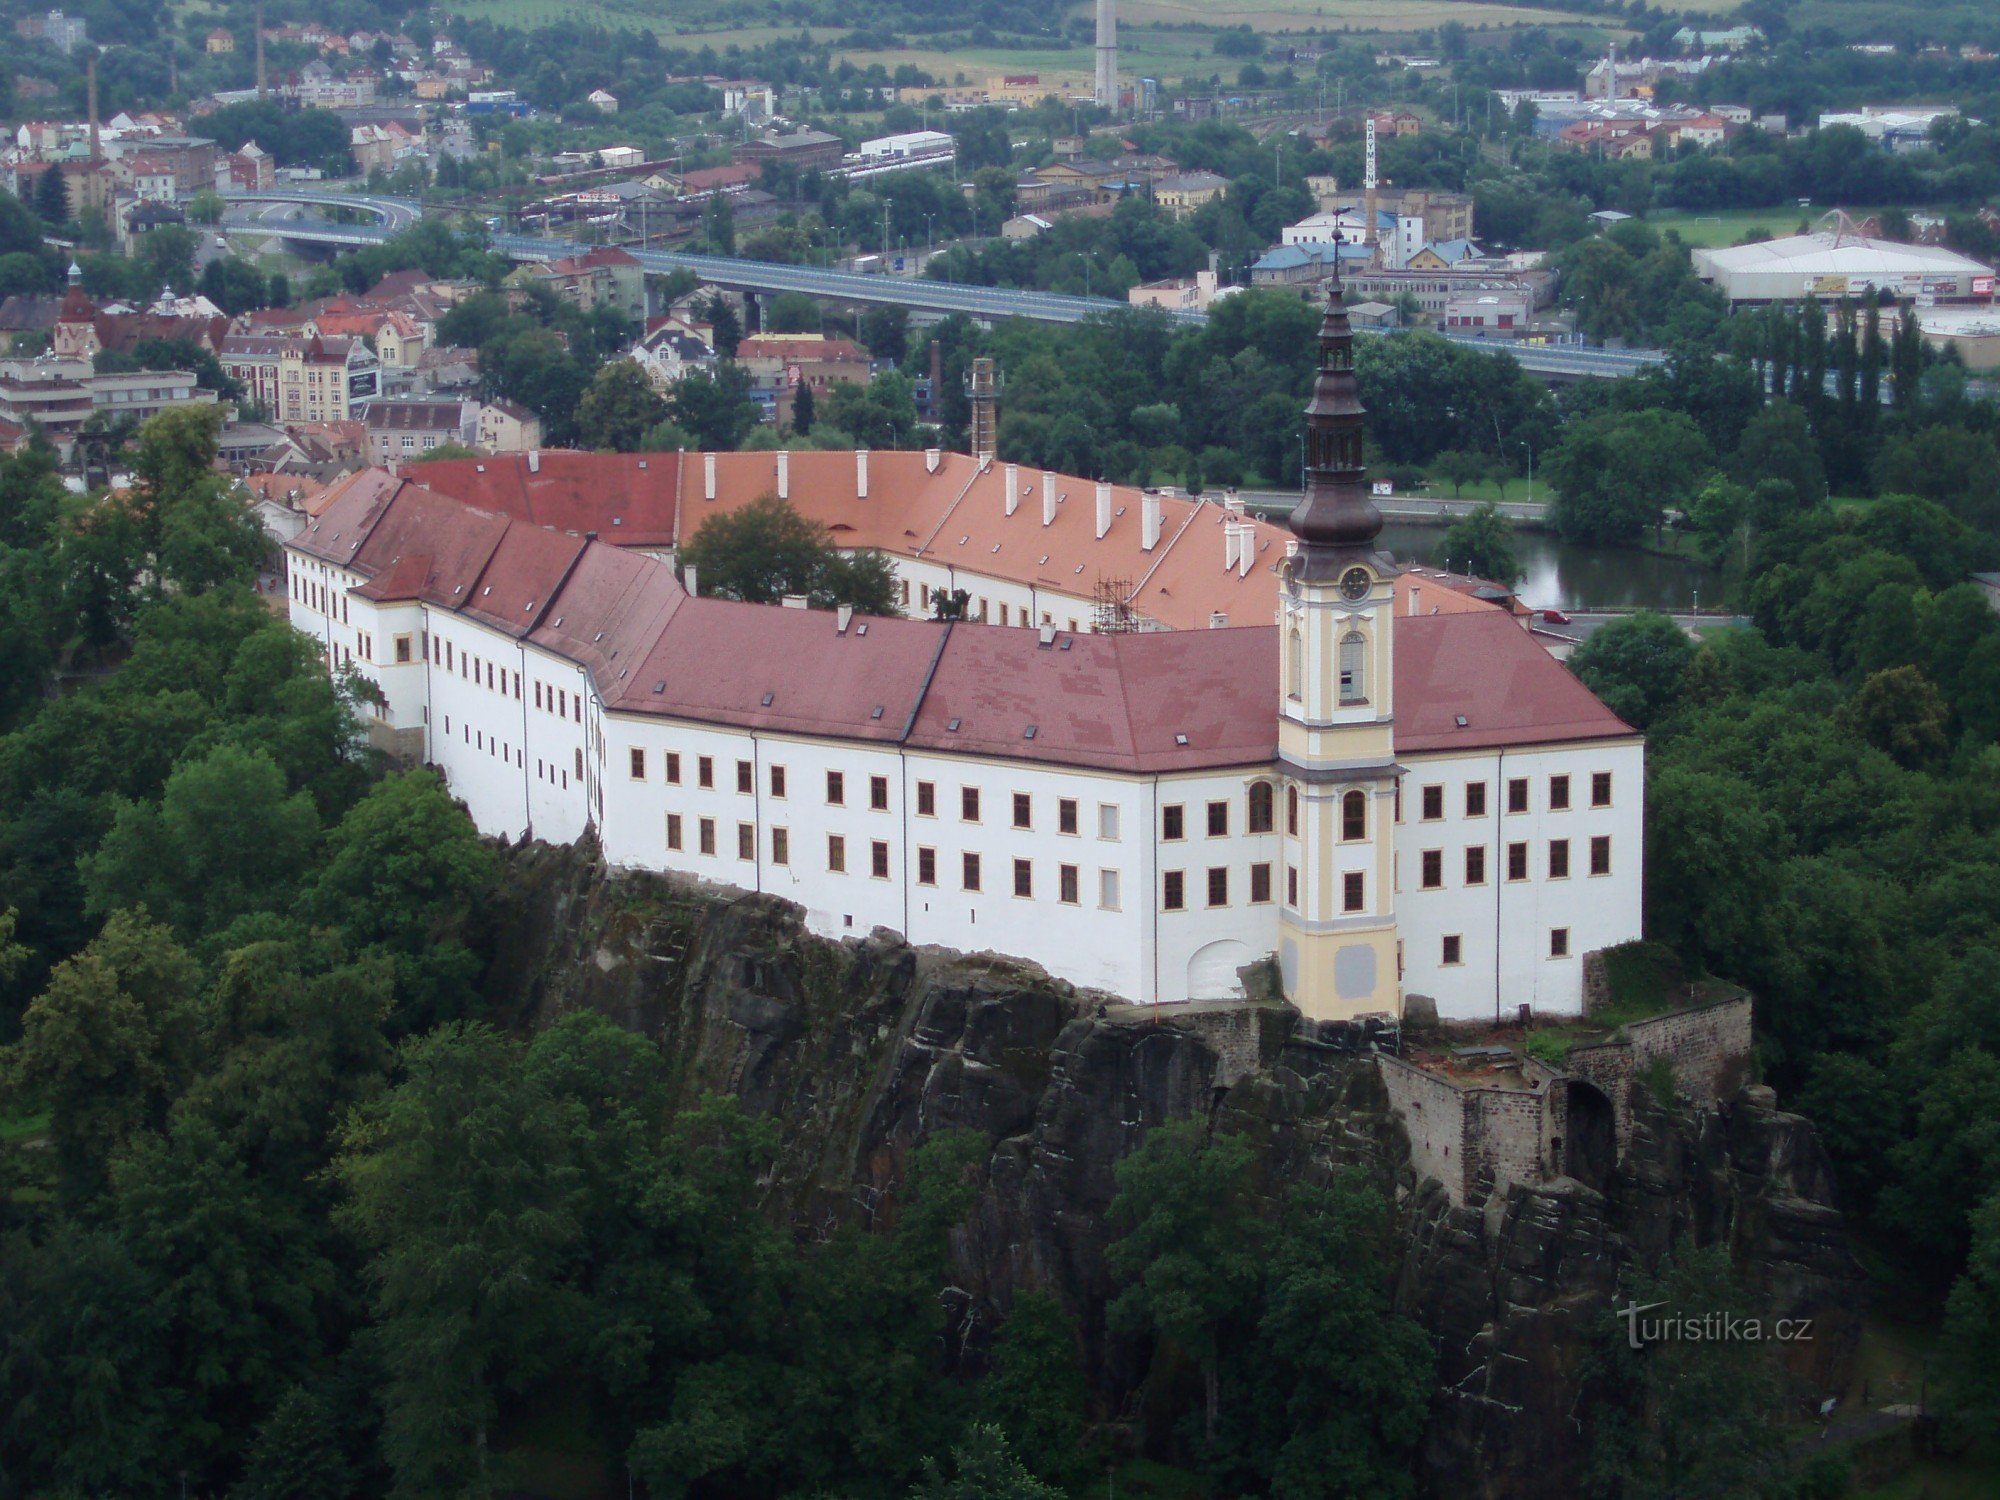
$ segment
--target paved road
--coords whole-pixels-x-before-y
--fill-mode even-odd
[[[989,322],[1018,318],[1058,324],[1075,323],[1126,305],[1114,300],[1027,290],[963,285],[660,250],[640,250],[634,255],[650,273],[688,270],[710,284],[753,294],[796,292],[843,303],[891,305],[946,314],[961,313]],[[345,247],[375,244],[421,219],[422,206],[406,200],[355,192],[293,190],[223,195],[232,204],[298,204],[307,209],[330,206],[372,215],[373,225],[336,224],[309,213],[274,224],[234,207],[226,225],[239,231],[281,233],[285,238]],[[1526,371],[1554,380],[1620,378],[1664,362],[1665,353],[1653,350],[1606,350],[1567,346],[1511,346],[1469,335],[1444,334],[1453,343],[1511,354]],[[493,249],[516,260],[546,261],[573,254],[587,247],[574,240],[502,234],[492,237]],[[1202,313],[1176,310],[1167,316],[1176,323],[1195,326],[1206,321]]]
[[[1399,495],[1391,497],[1376,497],[1376,504],[1387,519],[1433,520],[1472,513],[1483,501],[1416,495]],[[1291,510],[1299,501],[1296,492],[1239,491],[1250,510],[1269,513]],[[1510,502],[1498,504],[1499,514],[1513,521],[1535,523],[1545,519],[1547,506],[1540,502]]]

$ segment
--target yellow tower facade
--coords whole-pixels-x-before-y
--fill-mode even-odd
[[[1320,366],[1306,414],[1304,495],[1289,519],[1296,540],[1282,568],[1279,766],[1285,780],[1286,885],[1278,955],[1286,996],[1309,1018],[1344,1020],[1375,1013],[1401,1017],[1401,994],[1395,901],[1394,831],[1397,779],[1393,739],[1394,567],[1374,549],[1383,520],[1367,489],[1363,459],[1363,419],[1353,366],[1353,336],[1336,281],[1320,330]]]

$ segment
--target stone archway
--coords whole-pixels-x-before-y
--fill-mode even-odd
[[[1558,1165],[1562,1173],[1598,1191],[1607,1191],[1617,1162],[1616,1115],[1611,1099],[1594,1085],[1574,1078],[1567,1081],[1561,1153]]]

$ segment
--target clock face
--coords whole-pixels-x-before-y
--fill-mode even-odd
[[[1346,571],[1340,581],[1340,591],[1347,599],[1357,601],[1364,598],[1370,591],[1372,581],[1369,572],[1365,568],[1357,566]]]

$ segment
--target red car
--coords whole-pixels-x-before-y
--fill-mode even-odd
[[[1542,609],[1541,614],[1544,621],[1552,624],[1567,625],[1572,623],[1569,617],[1559,609]]]

